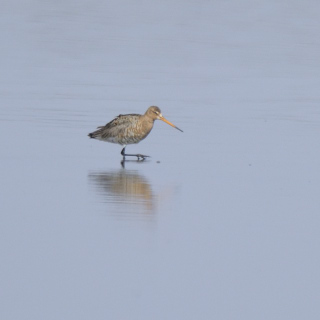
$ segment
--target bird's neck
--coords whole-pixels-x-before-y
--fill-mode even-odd
[[[143,122],[150,123],[153,125],[153,124],[155,120],[155,119],[152,118],[146,115],[141,116],[143,117]]]

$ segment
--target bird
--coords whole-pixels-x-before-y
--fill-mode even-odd
[[[180,131],[184,132],[162,116],[160,108],[156,106],[150,106],[143,115],[137,114],[121,114],[105,125],[98,127],[96,131],[88,134],[90,138],[117,144],[123,146],[121,153],[124,161],[126,156],[133,156],[138,158],[138,160],[145,160],[148,156],[140,154],[126,154],[125,151],[126,146],[130,144],[136,144],[147,137],[153,127],[155,120],[161,120]]]

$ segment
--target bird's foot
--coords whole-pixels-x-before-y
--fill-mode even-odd
[[[136,155],[138,159],[138,161],[143,161],[147,158],[150,157],[150,156],[139,154]]]
[[[125,151],[125,147],[124,147],[121,152],[122,157],[123,155],[123,160],[125,160],[125,157],[128,156],[133,156],[139,158],[136,160],[140,161],[143,161],[147,158],[151,156],[149,156],[140,154],[126,154]]]
[[[130,156],[137,157],[138,162],[139,161],[143,161],[147,158],[151,156],[149,156],[140,154],[122,154],[123,156],[123,160],[125,160],[125,157]]]

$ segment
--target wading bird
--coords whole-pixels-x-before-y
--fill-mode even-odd
[[[89,137],[99,140],[122,145],[123,147],[121,154],[124,160],[126,156],[134,156],[138,158],[138,160],[142,159],[143,160],[148,156],[140,154],[125,154],[125,149],[128,144],[135,144],[146,138],[152,129],[155,120],[161,120],[165,122],[171,126],[183,132],[183,131],[164,118],[161,113],[161,109],[156,106],[150,106],[147,110],[143,115],[136,114],[132,114],[120,115],[105,125],[97,128],[98,130],[88,134]]]

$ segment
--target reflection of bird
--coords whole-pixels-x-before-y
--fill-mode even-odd
[[[98,192],[103,196],[106,202],[116,205],[114,210],[122,212],[129,212],[133,210],[140,212],[140,210],[134,209],[136,205],[140,206],[143,205],[146,213],[152,213],[154,209],[154,196],[150,185],[144,177],[135,171],[120,170],[115,172],[96,172],[90,173],[88,177],[92,184],[96,187]],[[119,205],[120,207],[123,210],[119,210]]]
[[[88,134],[89,137],[100,140],[119,144],[124,146],[121,153],[125,159],[125,156],[136,156],[139,160],[140,158],[144,160],[147,156],[140,154],[125,154],[126,145],[131,144],[135,144],[146,138],[152,129],[155,120],[161,120],[182,132],[182,130],[177,127],[163,117],[159,108],[155,106],[150,106],[147,110],[144,115],[132,114],[120,115],[110,122],[104,126],[98,127],[98,130]]]

